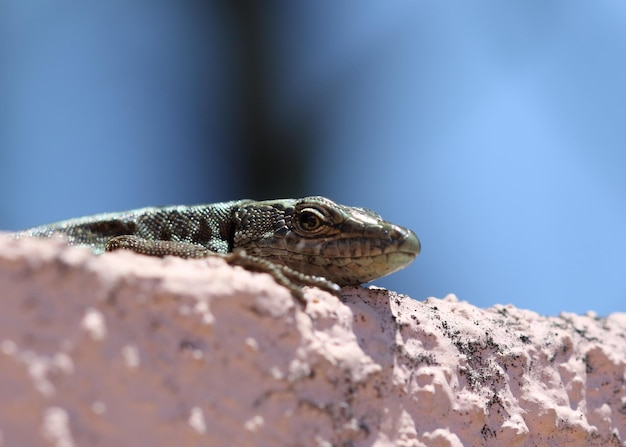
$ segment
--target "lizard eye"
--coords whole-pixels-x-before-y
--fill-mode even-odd
[[[324,222],[324,215],[318,210],[314,208],[305,208],[300,211],[296,217],[295,222],[296,227],[302,231],[308,233],[315,232],[321,228]]]

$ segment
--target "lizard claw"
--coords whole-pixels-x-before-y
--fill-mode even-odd
[[[238,248],[224,257],[230,265],[238,265],[252,271],[267,273],[271,275],[277,283],[289,289],[293,296],[305,305],[306,303],[303,292],[302,287],[307,286],[317,287],[330,293],[336,296],[340,296],[341,290],[338,285],[322,277],[304,274],[286,266],[276,264],[263,258],[248,255],[244,249]]]

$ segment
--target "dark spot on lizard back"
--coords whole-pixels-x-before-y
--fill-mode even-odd
[[[169,241],[172,240],[172,233],[170,228],[166,226],[161,228],[159,233],[157,237],[157,240]]]
[[[207,219],[204,218],[199,220],[192,236],[192,239],[197,243],[201,245],[205,246],[212,240],[213,236],[213,230],[209,224]]]
[[[85,224],[84,228],[85,232],[89,232],[100,235],[112,237],[122,235],[133,234],[136,229],[136,224],[133,222],[117,220],[108,220],[110,221],[94,222]]]

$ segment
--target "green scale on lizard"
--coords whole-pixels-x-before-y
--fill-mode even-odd
[[[420,241],[412,231],[385,221],[379,215],[368,209],[341,205],[323,197],[316,196],[297,199],[283,199],[263,201],[243,200],[193,206],[150,207],[125,212],[107,213],[67,220],[18,232],[15,237],[43,237],[64,236],[69,244],[87,246],[95,253],[120,249],[128,249],[145,255],[160,256],[172,255],[187,258],[199,258],[209,256],[221,256],[232,264],[272,274],[279,283],[289,288],[298,298],[302,298],[301,286],[314,285],[338,294],[339,286],[362,284],[394,272],[410,264],[420,252]]]

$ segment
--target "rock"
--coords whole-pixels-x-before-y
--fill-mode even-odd
[[[594,314],[547,317],[506,305],[482,310],[451,296],[420,301],[379,288],[345,287],[342,300],[316,289],[306,290],[306,309],[269,276],[230,267],[220,259],[192,260],[151,258],[126,252],[95,256],[85,249],[69,247],[57,240],[13,240],[0,237],[0,294],[3,308],[0,317],[0,446],[212,445],[267,446],[487,446],[586,445],[623,446],[626,440],[626,313],[616,313],[602,319]]]

